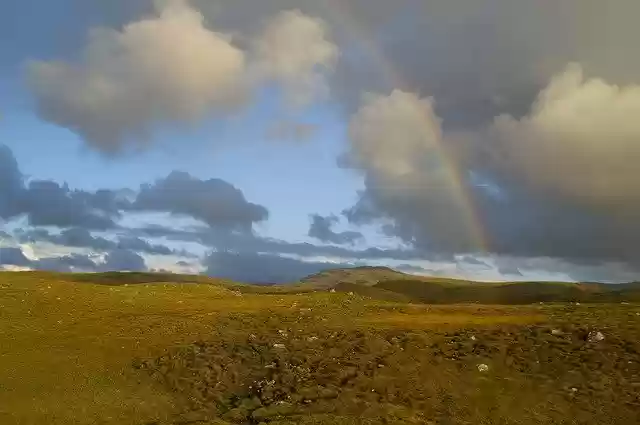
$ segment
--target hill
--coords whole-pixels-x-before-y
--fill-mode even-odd
[[[341,292],[351,292],[379,300],[437,304],[473,303],[488,304],[526,304],[542,302],[640,302],[640,283],[614,284],[591,283],[547,282],[481,282],[410,275],[385,267],[356,267],[358,268],[335,269],[312,275],[300,281],[305,287],[325,290],[330,289]]]

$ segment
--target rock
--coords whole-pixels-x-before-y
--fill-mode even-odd
[[[350,296],[354,296],[354,292],[349,292],[348,295]]]
[[[562,335],[563,332],[561,330],[557,329],[552,329],[551,332],[552,335]]]
[[[599,342],[604,340],[606,338],[605,337],[602,332],[598,331],[592,331],[588,334],[588,338],[587,338],[589,342]]]
[[[475,341],[478,339],[473,335],[469,338],[473,341]]]
[[[335,293],[336,291],[336,290],[332,288],[329,292],[331,293]]]
[[[489,366],[486,364],[478,364],[477,367],[478,371],[481,372],[487,372],[489,370]]]
[[[316,336],[310,336],[312,337],[308,337],[307,340],[308,342],[312,342],[318,340],[318,337]]]
[[[277,349],[284,349],[287,347],[283,344],[275,343],[277,344],[273,344],[273,347]]]

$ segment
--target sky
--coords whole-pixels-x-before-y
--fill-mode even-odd
[[[640,280],[640,120],[640,57],[637,53],[639,3],[633,0],[594,1],[462,0],[435,2],[424,0],[233,0],[60,0],[45,2],[26,0],[3,3],[0,26],[0,267],[9,270],[35,269],[67,271],[143,270],[199,273],[260,283],[289,282],[327,268],[372,265],[390,266],[409,273],[481,280],[554,280],[622,282]]]

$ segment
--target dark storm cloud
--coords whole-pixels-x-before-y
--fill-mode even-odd
[[[133,251],[142,252],[159,255],[170,255],[174,253],[171,249],[166,246],[157,244],[152,244],[140,238],[136,237],[126,236],[128,237],[121,237],[116,245],[120,249],[124,249]]]
[[[168,177],[158,180],[153,184],[142,186],[133,205],[133,209],[145,211],[158,211],[191,217],[201,221],[214,228],[221,228],[242,231],[249,231],[254,223],[268,219],[268,210],[263,206],[248,202],[241,191],[227,182],[219,179],[199,180],[184,172],[172,172]]]
[[[117,222],[124,213],[143,211],[162,212],[190,217],[202,221],[217,230],[250,232],[254,223],[268,219],[268,211],[265,207],[249,202],[241,190],[221,179],[200,180],[184,172],[176,171],[152,184],[141,185],[139,192],[103,190],[93,192],[69,189],[68,185],[46,180],[31,181],[26,184],[11,150],[0,144],[0,218],[8,220],[24,215],[31,226],[51,226],[65,229],[58,235],[51,235],[43,229],[28,235],[64,245],[105,250],[116,248],[137,250],[153,254],[170,254],[170,250],[165,247],[151,244],[139,238],[124,236],[116,243],[106,239],[92,236],[89,230],[118,230]]]
[[[339,244],[351,244],[363,238],[363,235],[359,232],[352,231],[336,232],[331,228],[340,221],[337,216],[327,216],[325,217],[314,213],[311,217],[311,224],[308,232],[308,236],[312,237],[324,242]]]
[[[9,265],[27,267],[31,265],[31,260],[26,257],[20,248],[10,247],[0,248],[0,265]]]
[[[144,258],[132,251],[123,249],[117,249],[108,253],[105,258],[104,263],[99,266],[100,271],[146,271],[147,267]]]
[[[304,257],[331,257],[366,260],[387,259],[410,260],[452,260],[454,256],[428,252],[412,249],[393,249],[381,248],[351,249],[343,247],[327,245],[317,245],[303,242],[294,243],[272,238],[263,237],[250,233],[215,231],[205,228],[199,228],[188,230],[173,229],[161,226],[151,226],[137,229],[129,229],[134,234],[150,237],[165,237],[170,240],[179,241],[196,242],[217,250],[225,250],[237,252],[250,253],[286,254]]]
[[[109,190],[101,190],[94,192],[71,190],[68,186],[45,180],[34,180],[26,184],[11,150],[5,146],[0,146],[0,217],[10,219],[20,215],[25,215],[32,226],[82,227],[92,229],[105,229],[114,227],[116,219],[120,216],[119,209],[124,206],[117,193]]]
[[[268,284],[273,283],[288,283],[297,281],[304,277],[324,270],[341,267],[347,267],[351,265],[321,262],[309,262],[268,254],[220,252],[213,252],[205,259],[204,264],[207,268],[206,273],[211,276],[243,282]]]
[[[72,254],[67,256],[43,258],[36,261],[32,262],[31,267],[37,270],[43,270],[63,272],[68,272],[80,270],[88,272],[97,270],[97,264],[87,256],[78,254]]]
[[[63,230],[58,234],[51,234],[48,230],[42,229],[18,230],[16,234],[19,240],[24,243],[33,242],[44,241],[59,245],[70,247],[86,248],[97,251],[108,251],[116,249],[128,250],[150,254],[161,255],[180,255],[181,252],[175,251],[164,245],[156,244],[152,244],[145,240],[135,236],[121,236],[115,241],[101,237],[92,235],[87,229],[79,228],[72,228]]]

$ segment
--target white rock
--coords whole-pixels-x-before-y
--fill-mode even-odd
[[[336,291],[336,290],[332,288],[329,292],[331,293],[335,293]]]
[[[481,372],[487,372],[489,370],[489,366],[486,364],[478,364],[477,367],[478,371]]]
[[[552,329],[551,332],[552,335],[561,335],[562,333],[562,331],[558,329]]]
[[[318,340],[318,337],[316,336],[310,336],[312,337],[308,337],[307,340],[307,341],[312,342]]]
[[[470,339],[473,341],[476,341],[477,339],[473,334]]]
[[[588,341],[591,342],[599,342],[604,340],[606,338],[605,337],[602,332],[598,331],[591,331],[588,335]]]
[[[277,349],[284,349],[287,347],[283,344],[275,343],[277,344],[273,344],[273,347]]]

